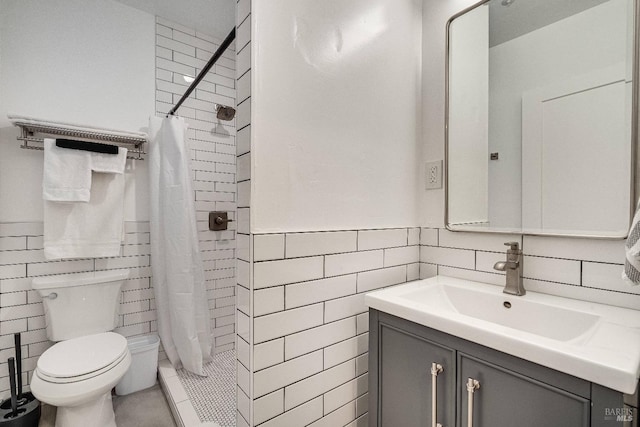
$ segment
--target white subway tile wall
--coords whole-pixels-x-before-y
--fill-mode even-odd
[[[485,234],[481,233],[453,232],[444,229],[422,228],[420,238],[420,278],[428,278],[438,274],[505,286],[504,273],[493,269],[494,262],[506,259],[506,242],[515,241],[521,244],[523,252],[523,268],[524,286],[528,290],[640,310],[640,289],[631,286],[621,280],[624,258],[624,240],[604,240],[573,238]]]
[[[188,125],[187,136],[191,149],[191,157],[194,177],[193,184],[200,249],[205,271],[209,306],[216,353],[235,348],[235,270],[236,190],[235,121],[220,121],[215,116],[215,103],[235,107],[235,51],[232,44],[178,110],[177,115],[183,117]],[[191,81],[200,71],[219,46],[220,41],[187,27],[161,18],[156,18],[156,114],[162,117],[175,105],[185,92]],[[231,221],[226,231],[209,231],[208,226],[208,211],[228,211]]]
[[[251,90],[251,0],[238,0],[236,11],[236,69],[235,76],[237,88],[237,100],[236,173],[236,179],[238,183],[237,230],[237,269],[236,292],[239,300],[236,315],[238,324],[236,341],[238,371],[246,369],[253,378],[253,345],[251,324],[254,316],[254,296],[252,290],[252,264],[254,258],[266,260],[284,258],[284,235],[275,235],[263,241],[258,247],[254,247],[250,233],[251,171],[251,118],[250,114]],[[236,397],[237,409],[236,426],[253,426],[253,387],[238,387]],[[255,309],[258,313],[267,314],[283,308],[285,294],[281,291],[266,289],[260,294],[261,298]],[[267,360],[276,362],[280,360],[278,354],[278,347],[283,358],[283,343],[275,340],[268,345],[263,345],[262,350]],[[263,398],[261,406],[265,412],[273,411],[273,398]],[[267,355],[271,355],[273,359],[269,359]]]
[[[325,253],[335,253],[352,252],[357,249],[357,232],[353,231],[338,231],[336,232],[308,233],[291,233],[287,235],[287,257],[299,257],[317,255]]]
[[[419,228],[399,228],[394,229],[272,234],[255,234],[251,235],[254,254],[260,249],[263,261],[253,260],[253,283],[252,330],[249,334],[253,340],[253,421],[255,426],[304,425],[314,422],[316,426],[350,424],[363,426],[367,423],[368,353],[368,310],[364,303],[364,294],[371,290],[419,279]]]

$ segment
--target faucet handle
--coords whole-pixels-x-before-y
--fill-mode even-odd
[[[514,251],[518,251],[519,249],[519,242],[505,242],[504,245],[506,246],[510,246],[510,250]]]

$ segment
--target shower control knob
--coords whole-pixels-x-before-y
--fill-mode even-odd
[[[217,231],[226,230],[229,222],[233,222],[233,220],[228,218],[228,212],[209,212],[209,229],[213,231]]]
[[[219,225],[222,224],[229,222],[233,222],[233,220],[224,218],[220,216],[219,216],[215,218],[215,223]]]

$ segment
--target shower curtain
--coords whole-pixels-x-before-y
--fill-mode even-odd
[[[149,129],[150,215],[150,226],[152,279],[157,310],[158,332],[168,358],[175,367],[182,366],[189,371],[204,376],[203,364],[211,360],[212,341],[207,298],[202,261],[199,253],[193,194],[191,182],[190,151],[185,138],[186,126],[182,118],[172,116],[167,118],[151,117]]]

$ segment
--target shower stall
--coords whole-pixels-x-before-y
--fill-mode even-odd
[[[205,282],[212,338],[212,360],[208,361],[205,354],[201,372],[192,372],[184,368],[174,369],[169,360],[161,360],[159,377],[178,423],[186,425],[196,422],[210,423],[214,426],[229,427],[236,425],[235,281],[235,210],[236,206],[235,173],[235,55],[232,45],[235,35],[235,27],[221,43],[198,32],[188,37],[188,31],[184,26],[157,18],[156,115],[171,121],[176,115],[187,124],[185,145],[190,149],[192,186],[194,194],[196,229]],[[189,41],[194,45],[196,56],[193,61],[184,57]],[[207,51],[204,47],[216,47],[215,51],[206,64],[202,59]],[[161,339],[163,334],[163,312],[158,310],[158,320]],[[183,66],[185,61],[193,65],[197,74],[192,76]],[[170,90],[171,97],[164,95],[165,90]],[[175,101],[173,106],[162,99]],[[203,302],[194,300],[194,306]]]

